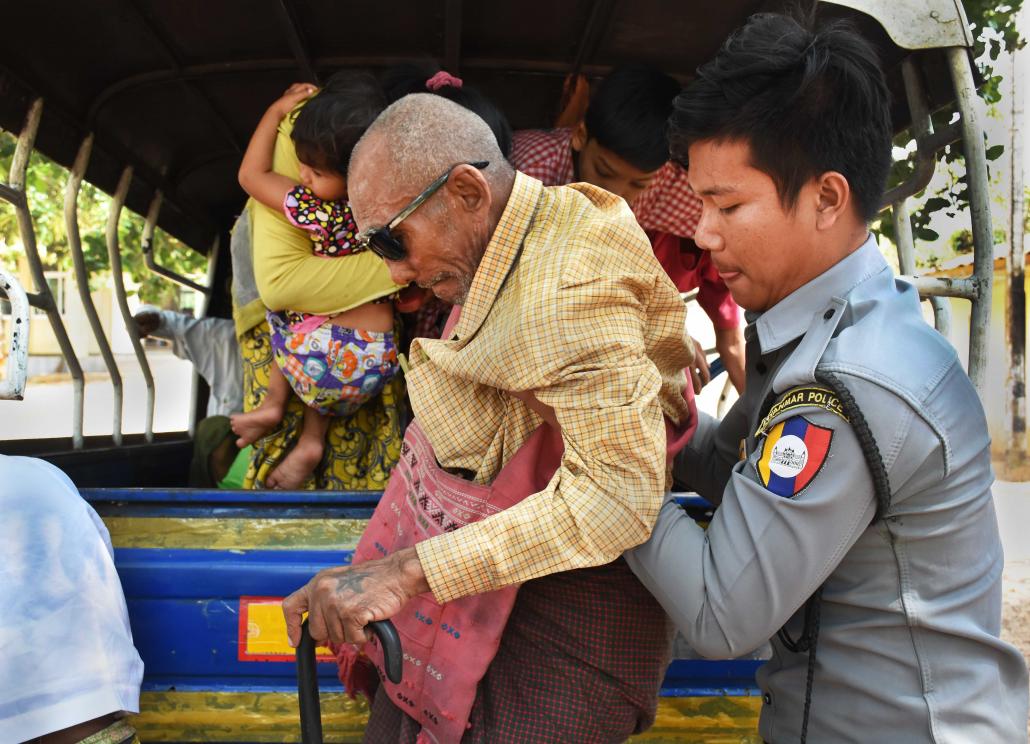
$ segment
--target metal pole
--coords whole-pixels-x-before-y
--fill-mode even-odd
[[[914,240],[907,207],[907,199],[903,198],[892,205],[891,215],[899,261],[899,267],[903,278],[918,287],[928,279],[933,280],[927,277],[916,277],[916,265],[914,249]],[[936,330],[946,337],[950,331],[950,307],[947,300],[943,296],[920,294],[923,298],[929,301],[934,313],[934,322]]]
[[[891,215],[899,261],[899,267],[902,274],[909,275],[915,275],[916,265],[914,254],[914,240],[907,208],[907,199],[902,199],[892,204]]]
[[[1006,324],[1006,347],[1008,362],[1005,426],[1006,448],[1006,465],[1014,476],[1027,462],[1027,457],[1026,324],[1026,303],[1024,241],[1025,202],[1024,195],[1022,130],[1024,118],[1023,79],[1020,51],[1013,51],[1012,56],[1012,110],[1010,147],[1011,167],[1009,227],[1009,252],[1007,261]]]
[[[204,291],[201,317],[209,316],[210,306],[214,291],[214,286],[219,258],[221,238],[221,236],[216,235],[212,242],[212,245],[209,252],[209,257],[206,275],[206,287]]]
[[[933,178],[937,162],[936,152],[926,147],[928,137],[932,132],[932,126],[922,88],[912,55],[908,55],[904,60],[902,66],[903,80],[912,123],[912,133],[917,143],[916,160],[916,169],[906,183],[901,184],[888,192],[885,196],[885,205],[892,205],[923,190]],[[903,273],[912,273],[903,269]]]
[[[27,377],[28,336],[29,332],[29,303],[25,292],[16,278],[0,265],[0,288],[11,306],[11,326],[8,361],[6,365],[6,378],[0,381],[0,400],[22,400]]]
[[[106,239],[112,276],[114,282],[117,302],[128,334],[144,377],[147,389],[147,406],[145,424],[145,442],[153,442],[154,383],[150,368],[143,349],[136,326],[128,306],[124,283],[118,234],[118,223],[132,178],[133,166],[127,166],[123,171],[110,207],[106,231]]]
[[[208,317],[213,291],[217,268],[220,245],[220,237],[216,236],[213,241],[209,253],[208,269],[206,276],[207,287],[202,297],[202,303],[199,314],[200,318]],[[197,403],[197,395],[200,379],[196,366],[193,366],[191,381],[190,410],[188,422],[188,431],[190,438],[194,437],[198,418]]]
[[[141,246],[144,257],[144,262],[149,270],[172,281],[205,294],[209,292],[209,288],[199,284],[177,273],[157,264],[153,250],[153,237],[157,221],[163,201],[163,194],[159,190],[153,198],[149,207],[141,240]]]
[[[44,269],[38,252],[25,189],[28,167],[43,108],[43,98],[36,98],[31,105],[13,157],[9,177],[9,185],[0,184],[0,197],[15,206],[20,233],[36,291],[28,297],[30,303],[45,311],[73,381],[72,432],[72,449],[82,449],[84,442],[82,429],[83,422],[84,375],[64,326],[61,315],[46,281]]]
[[[913,285],[919,292],[922,297],[955,297],[967,299],[972,301],[979,293],[974,278],[929,277],[920,275],[901,275],[897,278],[902,279]]]
[[[918,166],[916,175],[921,184],[919,190],[927,185],[934,172],[937,160],[936,151],[930,143],[934,134],[932,120],[914,58],[910,55],[903,60],[902,70],[906,96],[912,119],[912,129],[917,145]],[[909,194],[898,193],[892,210],[901,274],[915,275],[916,270],[914,241],[908,216],[906,198]],[[935,329],[946,337],[950,331],[950,306],[947,299],[932,296],[927,298],[933,308]]]
[[[973,284],[975,295],[972,299],[970,322],[968,374],[982,400],[984,395],[987,360],[987,343],[991,317],[993,269],[993,242],[984,133],[980,120],[980,100],[976,92],[968,50],[963,47],[950,47],[945,50],[956,95],[956,101],[960,116],[974,245]]]
[[[113,390],[113,413],[112,436],[115,446],[121,446],[122,437],[123,382],[90,292],[89,283],[90,276],[85,263],[78,224],[77,199],[90,158],[93,144],[93,135],[89,134],[82,141],[65,190],[64,214],[70,251],[72,256],[79,296],[106,367],[109,373]]]

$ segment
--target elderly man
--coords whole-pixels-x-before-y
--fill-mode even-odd
[[[362,565],[325,570],[283,602],[292,643],[299,640],[301,612],[309,609],[312,636],[337,643],[365,641],[365,624],[394,616],[415,596],[428,592],[440,604],[524,582],[492,664],[479,683],[465,741],[619,741],[651,724],[668,652],[669,630],[665,616],[633,576],[619,555],[647,538],[670,480],[667,464],[667,432],[682,432],[694,420],[684,395],[692,345],[685,336],[683,305],[624,201],[587,184],[549,188],[513,170],[501,155],[491,130],[477,117],[441,97],[417,94],[401,99],[382,114],[355,149],[348,178],[352,208],[371,248],[386,259],[396,283],[415,282],[461,308],[460,320],[442,340],[418,339],[413,345],[409,390],[418,428],[425,433],[453,500],[494,480],[544,421],[559,430],[563,451],[556,472],[514,507]],[[415,740],[420,712],[379,693],[375,698],[366,740]],[[426,485],[417,480],[410,485],[412,503]]]

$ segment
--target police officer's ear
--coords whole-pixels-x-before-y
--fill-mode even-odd
[[[816,227],[820,230],[827,230],[836,226],[841,218],[852,211],[852,203],[850,186],[847,180],[841,173],[834,171],[828,171],[817,177],[815,185],[816,209]]]

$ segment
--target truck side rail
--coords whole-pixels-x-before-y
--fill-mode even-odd
[[[89,289],[89,272],[86,266],[79,229],[77,200],[83,179],[90,160],[94,138],[92,132],[83,139],[74,162],[65,191],[64,213],[68,242],[74,268],[78,293],[91,329],[110,377],[113,390],[113,414],[112,437],[116,447],[122,444],[123,382]]]
[[[25,189],[28,167],[42,114],[43,98],[36,98],[30,106],[25,123],[20,133],[10,169],[8,184],[0,183],[0,198],[12,204],[16,211],[20,233],[36,292],[26,294],[29,304],[42,310],[46,313],[73,382],[72,429],[72,439],[73,449],[81,449],[83,445],[83,420],[84,378],[83,371],[70,340],[57,305],[46,281],[42,261],[39,255]]]
[[[143,349],[139,334],[128,305],[122,270],[121,253],[118,236],[118,224],[132,178],[133,167],[127,166],[123,171],[109,210],[106,233],[106,240],[117,303],[138,362],[143,374],[147,390],[147,406],[144,432],[145,438],[148,443],[153,441],[153,424],[155,401],[155,389],[153,377]]]

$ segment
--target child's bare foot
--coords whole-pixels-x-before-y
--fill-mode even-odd
[[[236,442],[237,447],[241,449],[253,443],[262,438],[281,422],[284,412],[283,407],[271,405],[263,405],[249,412],[232,414],[230,420],[232,431],[238,435]]]
[[[265,485],[269,489],[292,490],[298,489],[311,474],[322,459],[324,448],[324,441],[317,438],[302,436],[283,460],[266,478]]]

